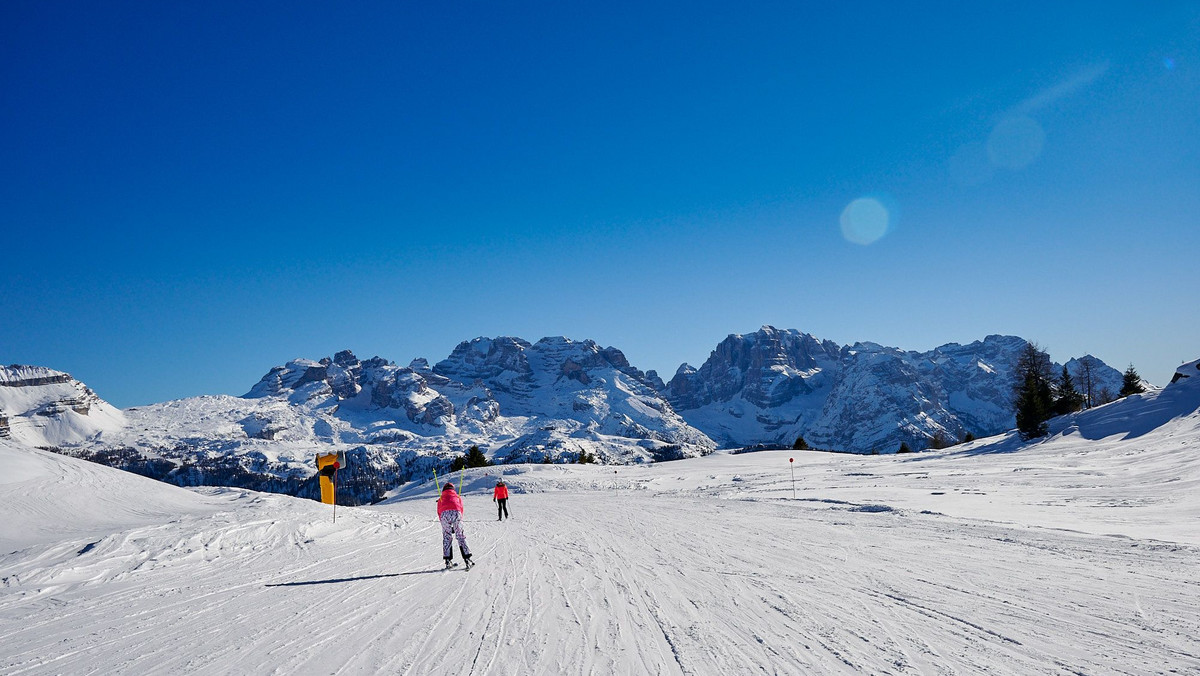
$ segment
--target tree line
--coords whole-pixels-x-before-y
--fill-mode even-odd
[[[1097,382],[1098,370],[1097,360],[1089,355],[1080,359],[1076,374],[1079,384],[1064,364],[1060,374],[1055,374],[1048,353],[1036,343],[1028,343],[1019,356],[1015,371],[1013,399],[1017,428],[1022,437],[1027,440],[1048,434],[1048,420],[1053,417],[1108,403],[1116,399],[1146,391],[1132,362],[1124,373],[1122,387],[1116,396]]]

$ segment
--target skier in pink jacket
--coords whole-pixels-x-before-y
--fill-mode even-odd
[[[466,541],[462,523],[463,505],[460,497],[455,491],[452,483],[446,483],[437,504],[437,510],[442,529],[443,541],[443,555],[447,569],[453,566],[452,547],[453,538],[457,538],[459,548],[468,569],[472,566],[471,554]]]

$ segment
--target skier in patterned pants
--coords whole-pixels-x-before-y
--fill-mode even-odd
[[[456,537],[459,545],[460,551],[468,568],[472,565],[470,551],[467,544],[462,524],[463,505],[460,497],[455,491],[452,483],[446,483],[437,504],[438,514],[442,529],[443,541],[443,557],[447,567],[451,567],[453,556],[452,541]]]

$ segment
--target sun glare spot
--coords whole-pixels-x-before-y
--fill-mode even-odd
[[[989,136],[987,143],[988,158],[994,166],[1012,169],[1020,169],[1029,165],[1040,156],[1045,142],[1045,132],[1038,122],[1026,116],[1009,117],[998,123]]]
[[[843,236],[849,241],[861,245],[870,245],[885,235],[888,230],[890,217],[888,211],[878,199],[863,197],[854,200],[847,205],[841,214],[840,223]]]

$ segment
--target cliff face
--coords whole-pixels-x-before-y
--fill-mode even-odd
[[[9,437],[28,446],[55,446],[83,441],[124,426],[125,418],[120,411],[103,400],[85,385],[65,373],[38,366],[12,365],[0,367],[0,436]]]
[[[746,446],[758,444],[790,445],[801,435],[813,447],[859,452],[894,452],[903,442],[918,450],[938,439],[959,440],[968,432],[981,437],[1011,429],[1015,424],[1011,403],[1013,369],[1026,341],[1018,337],[993,335],[967,345],[947,344],[922,354],[865,342],[843,347],[794,330],[783,331],[767,326],[754,333],[726,337],[699,370],[684,364],[664,389],[664,394],[685,420],[724,446]],[[1096,383],[1119,383],[1120,373],[1095,359]]]

